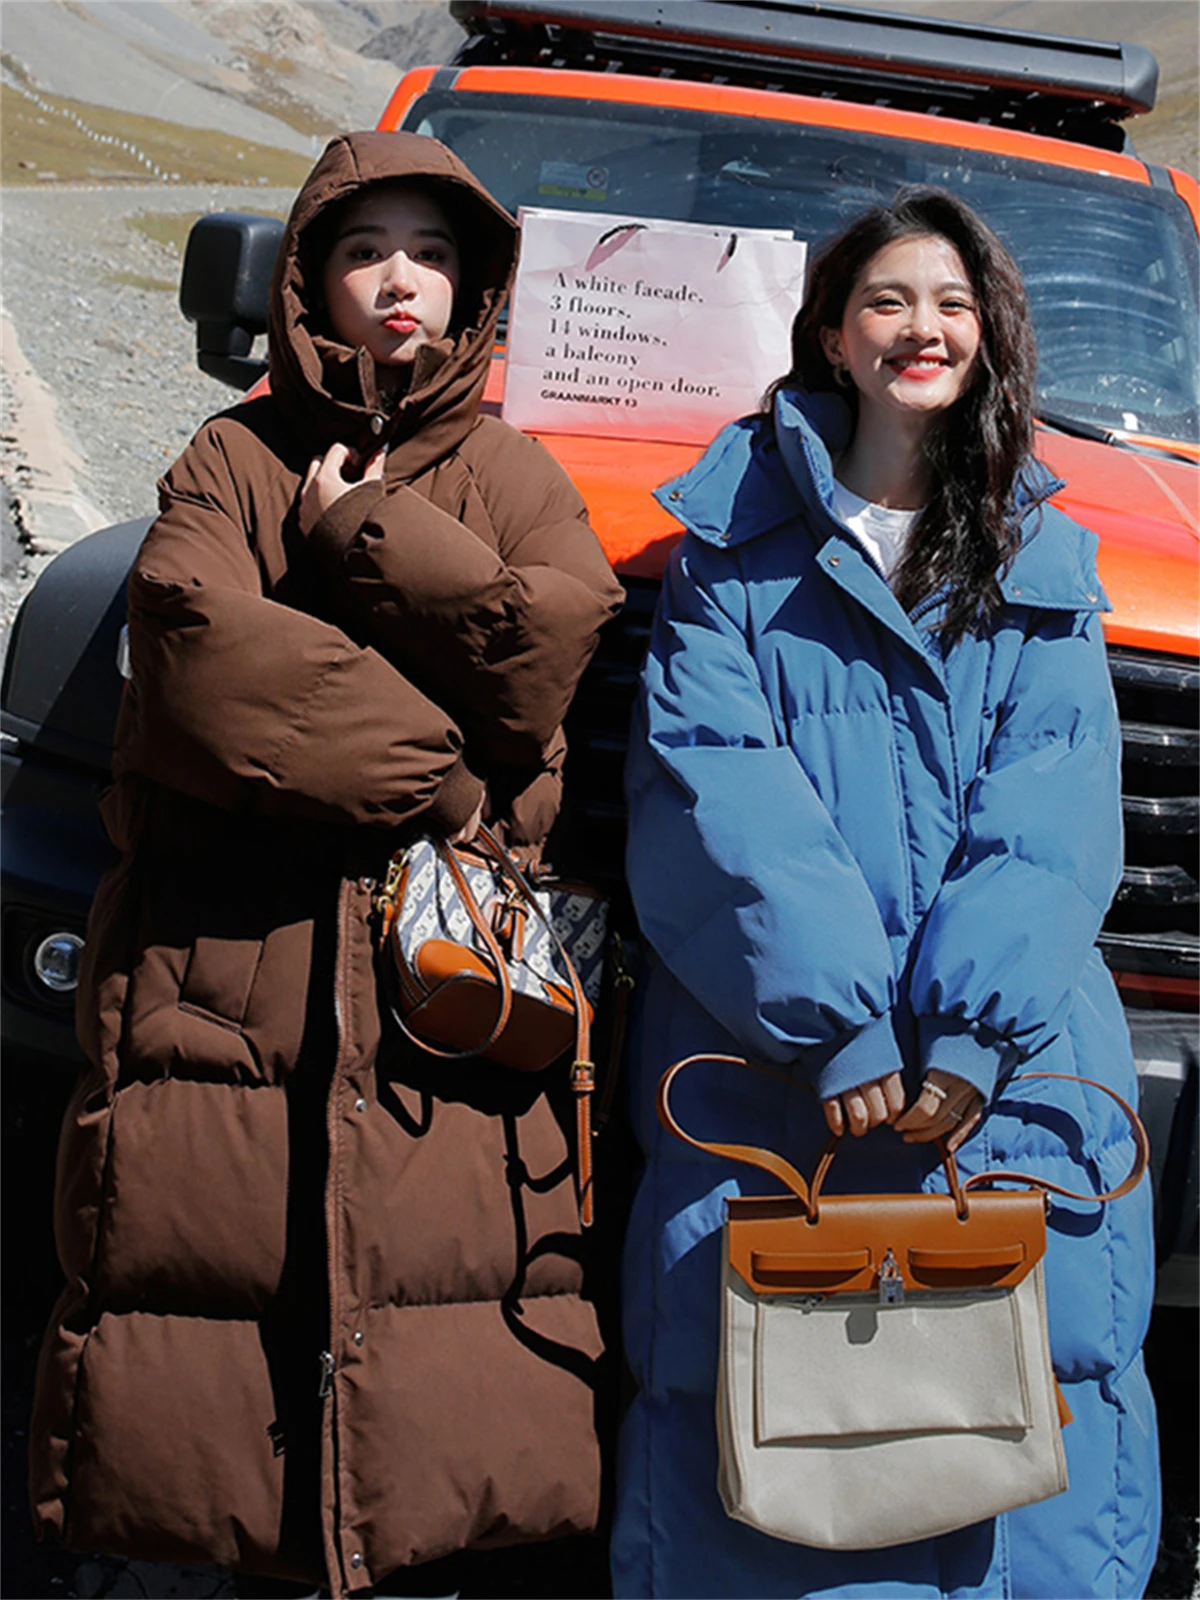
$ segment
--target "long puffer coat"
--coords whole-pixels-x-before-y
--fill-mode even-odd
[[[516,259],[516,226],[443,146],[419,136],[362,134],[332,143],[295,202],[272,295],[271,391],[208,422],[160,485],[161,512],[134,565],[129,598],[131,669],[104,816],[121,859],[101,885],[90,920],[77,1019],[88,1061],[64,1124],[57,1179],[57,1239],[67,1281],[43,1349],[32,1430],[34,1521],[76,1549],[229,1567],[356,1591],[403,1567],[464,1549],[541,1540],[594,1526],[600,1482],[593,1410],[600,1340],[583,1281],[569,1128],[544,1079],[420,1056],[382,1025],[373,962],[372,889],[396,845],[416,830],[454,831],[487,790],[489,813],[515,846],[539,847],[559,806],[562,717],[602,625],[622,598],[576,492],[542,447],[479,411],[498,317]],[[408,390],[393,407],[380,398],[371,359],[332,340],[314,295],[313,227],[334,203],[377,181],[418,178],[438,197],[458,233],[465,273],[449,335],[419,353]],[[295,509],[307,463],[337,438],[366,452],[387,444],[386,477],[345,494],[305,539]]]
[[[737,1067],[696,1066],[678,1088],[676,1115],[699,1138],[766,1145],[809,1173],[828,1134],[818,1099],[898,1069],[911,1095],[931,1066],[973,1082],[990,1102],[987,1117],[958,1154],[964,1173],[1009,1165],[1086,1193],[1112,1186],[1130,1169],[1133,1149],[1122,1114],[1104,1097],[1069,1082],[1024,1081],[1033,1070],[1092,1077],[1135,1100],[1135,1072],[1120,1003],[1093,942],[1121,871],[1117,724],[1100,628],[1094,537],[1041,501],[1055,486],[1042,468],[1025,474],[1023,545],[1002,583],[1003,607],[984,630],[943,651],[935,607],[914,623],[862,548],[833,515],[831,454],[848,442],[849,412],[838,397],[783,392],[772,416],[732,424],[695,468],[660,496],[688,530],[668,572],[646,667],[629,762],[631,892],[653,955],[636,1037],[633,1112],[647,1161],[626,1244],[624,1297],[627,1352],[640,1389],[623,1430],[613,1564],[618,1596],[1081,1596],[1140,1596],[1154,1559],[1158,1521],[1155,1415],[1140,1355],[1154,1280],[1148,1183],[1106,1207],[1057,1202],[1051,1210],[1046,1268],[1052,1357],[1074,1419],[1063,1431],[1071,1487],[1060,1496],[952,1534],[876,1552],[830,1553],[774,1540],[724,1516],[717,1493],[716,1386],[720,1233],[726,1196],[766,1190],[761,1174],[693,1151],[659,1128],[654,1086],[670,1062],[699,1050],[728,1051],[786,1068],[791,1085]],[[899,1193],[946,1186],[935,1153],[884,1128],[843,1144],[829,1176],[835,1189]]]

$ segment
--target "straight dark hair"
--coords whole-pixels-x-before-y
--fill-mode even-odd
[[[772,386],[763,402],[769,411],[781,388],[838,392],[856,409],[856,389],[839,387],[821,341],[821,330],[841,327],[849,297],[866,266],[881,249],[903,238],[919,236],[945,238],[959,253],[971,283],[983,333],[969,388],[930,431],[926,446],[932,492],[892,581],[899,601],[912,613],[932,594],[946,590],[946,607],[939,629],[949,645],[980,626],[1001,601],[998,579],[1008,569],[1019,545],[1019,522],[1012,503],[1019,473],[1032,453],[1037,350],[1020,270],[997,237],[969,206],[948,191],[914,186],[900,191],[890,205],[872,208],[821,250],[812,265],[805,298],[792,326],[792,369]]]

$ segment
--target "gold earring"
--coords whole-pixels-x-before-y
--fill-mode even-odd
[[[835,383],[840,387],[845,388],[851,387],[851,377],[848,367],[840,363],[832,366],[832,372]]]

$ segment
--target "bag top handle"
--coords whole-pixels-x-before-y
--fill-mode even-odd
[[[814,1216],[808,1185],[796,1168],[783,1157],[762,1147],[699,1140],[690,1134],[678,1123],[669,1105],[670,1089],[677,1076],[688,1067],[699,1062],[708,1061],[746,1067],[790,1083],[786,1075],[748,1061],[744,1058],[725,1054],[699,1053],[677,1061],[664,1073],[657,1090],[656,1107],[660,1122],[673,1134],[696,1149],[756,1167],[775,1177],[791,1191],[801,1203],[805,1216]]]
[[[677,1120],[669,1105],[670,1090],[677,1076],[688,1067],[704,1061],[746,1067],[791,1084],[789,1075],[733,1055],[704,1052],[685,1057],[668,1068],[659,1083],[656,1099],[658,1117],[666,1129],[694,1148],[755,1167],[775,1177],[800,1201],[805,1217],[817,1221],[820,1191],[841,1141],[840,1136],[832,1136],[818,1159],[811,1186],[785,1157],[763,1147],[701,1140],[688,1133]],[[1117,1093],[1095,1080],[1061,1073],[1036,1072],[1022,1075],[1020,1080],[1057,1079],[1097,1089],[1116,1103],[1125,1115],[1135,1141],[1135,1157],[1129,1173],[1118,1186],[1100,1193],[1081,1193],[1033,1175],[1001,1169],[976,1174],[961,1183],[954,1155],[940,1139],[938,1145],[959,1216],[966,1216],[968,1191],[1001,1183],[1023,1183],[1042,1192],[1102,1204],[1125,1196],[1142,1180],[1149,1162],[1149,1140],[1144,1126],[1134,1109]]]

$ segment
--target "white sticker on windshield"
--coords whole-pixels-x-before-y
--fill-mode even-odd
[[[609,183],[609,170],[605,165],[550,161],[542,161],[540,168],[538,190],[539,195],[563,198],[583,199],[601,203],[607,199]]]

